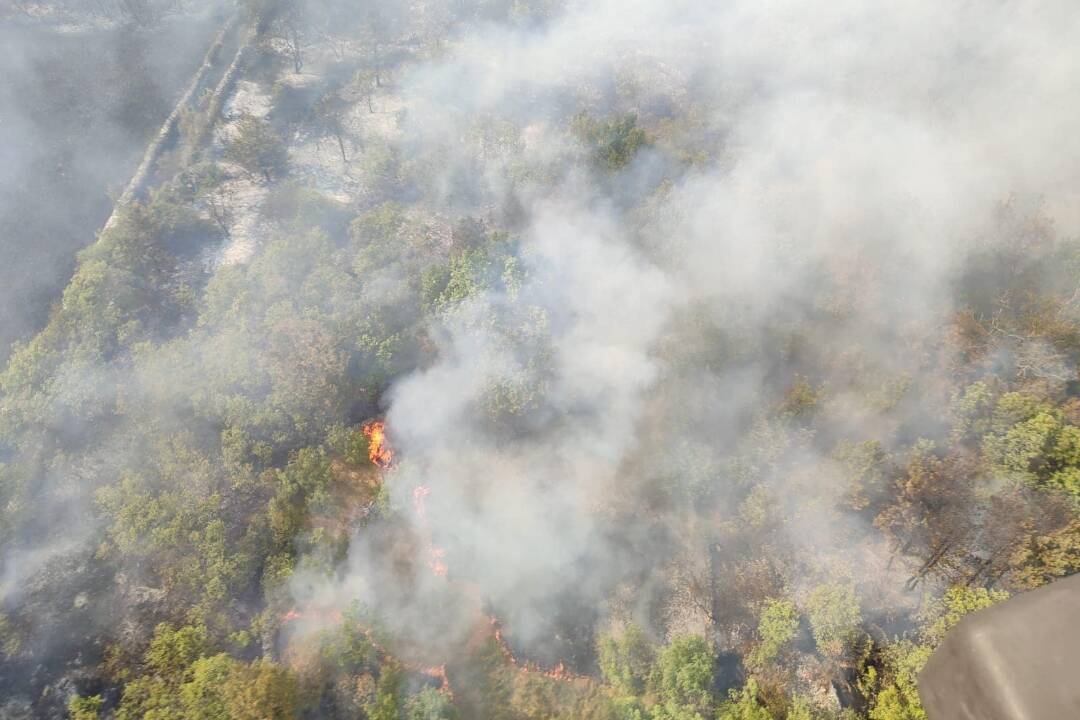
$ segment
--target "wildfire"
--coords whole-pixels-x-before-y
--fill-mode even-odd
[[[407,671],[418,673],[439,681],[438,691],[445,694],[452,700],[454,695],[447,672],[445,664],[435,666],[425,667],[418,664],[405,662],[403,666]],[[306,610],[302,612],[295,608],[288,611],[282,618],[283,623],[309,617],[313,615],[337,623],[343,622],[345,616],[338,610]],[[391,653],[382,645],[369,628],[359,624],[354,624],[355,629],[359,630],[379,655],[383,657],[392,657]]]
[[[301,620],[318,620],[321,622],[338,623],[342,621],[343,615],[339,610],[310,608],[303,611],[293,607],[280,618],[283,624]]]
[[[451,699],[453,699],[453,692],[446,670],[446,664],[430,667],[420,669],[422,673],[428,676],[439,680],[440,684],[439,691],[445,694]]]
[[[446,554],[445,549],[429,543],[427,548],[428,556],[428,566],[437,577],[446,578],[448,575],[448,567],[444,561]]]
[[[413,491],[413,497],[414,507],[418,516],[421,520],[426,520],[426,514],[425,499],[430,493],[430,488],[425,485],[418,485]]]
[[[445,561],[446,553],[445,549],[437,546],[429,540],[426,550],[428,557],[427,564],[435,576],[445,579],[448,575],[448,567]],[[426,507],[425,502],[427,497],[431,492],[429,487],[425,485],[420,485],[413,489],[413,502],[416,513],[423,526],[427,525]]]
[[[369,458],[373,464],[384,469],[389,468],[393,461],[393,453],[387,441],[385,431],[385,423],[380,420],[372,420],[363,425],[362,432],[369,441]]]
[[[560,662],[553,668],[545,669],[532,662],[519,662],[505,639],[498,619],[492,616],[489,620],[493,633],[494,638],[502,654],[508,663],[521,672],[536,673],[555,680],[566,681],[585,679],[586,676],[577,675],[566,668],[564,663]]]

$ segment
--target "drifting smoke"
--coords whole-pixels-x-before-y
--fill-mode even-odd
[[[800,591],[826,577],[844,576],[884,615],[913,599],[895,597],[910,572],[889,562],[871,518],[836,511],[841,471],[829,450],[842,440],[881,439],[887,449],[947,433],[937,371],[953,362],[941,331],[961,306],[957,296],[973,257],[1040,224],[1065,237],[1080,232],[1080,98],[1079,16],[1072,0],[1019,0],[950,4],[927,0],[893,5],[795,0],[567,0],[525,19],[454,25],[389,82],[361,114],[395,146],[369,163],[397,201],[422,197],[432,225],[376,248],[361,222],[385,196],[351,178],[329,180],[335,199],[311,233],[294,232],[252,211],[233,227],[191,324],[139,338],[128,365],[104,356],[62,358],[39,395],[12,393],[0,410],[47,429],[45,448],[77,437],[88,449],[41,461],[36,444],[0,438],[0,460],[29,457],[47,480],[34,499],[45,508],[17,549],[5,550],[0,599],[12,606],[43,557],[79,551],[88,564],[101,534],[88,507],[123,516],[123,500],[137,491],[154,500],[169,487],[196,487],[204,499],[235,491],[242,507],[271,501],[248,489],[269,476],[267,497],[301,485],[282,469],[292,451],[324,442],[327,429],[380,415],[362,426],[371,475],[348,476],[325,459],[325,474],[382,492],[394,522],[363,524],[375,499],[345,509],[348,545],[336,556],[301,556],[275,613],[286,642],[305,643],[315,628],[338,624],[360,602],[401,645],[392,651],[451,692],[443,663],[477,638],[494,638],[513,666],[563,679],[593,671],[596,630],[635,621],[657,635],[718,626],[719,605],[739,592],[702,581],[735,555],[723,532],[737,520],[785,517],[771,537],[799,571],[764,580]],[[448,265],[458,231],[441,232],[444,219],[469,217],[484,238],[505,236],[496,280],[435,311],[418,339],[380,336],[410,293],[416,244]],[[767,419],[789,396],[821,394],[820,433],[777,433]],[[241,81],[223,122],[231,131],[275,103],[254,79]],[[224,186],[254,208],[287,184],[238,169]],[[353,374],[392,375],[385,354],[409,367],[383,395],[347,396]],[[349,146],[339,135],[334,161],[361,166],[376,150]],[[156,580],[151,562],[119,560],[109,572]],[[464,3],[413,3],[434,25]],[[298,69],[273,92],[301,95],[312,78]],[[90,606],[99,625],[115,624],[107,591]],[[196,467],[144,458],[154,442]],[[295,130],[291,160],[321,151]],[[327,18],[354,5],[320,0],[310,12]],[[347,199],[360,216],[348,241],[340,217]],[[241,617],[264,601],[257,591],[229,608]],[[65,626],[35,622],[46,649]],[[215,448],[203,463],[189,460],[199,442]],[[170,297],[186,298],[187,284],[169,280]],[[109,541],[134,555],[137,547],[122,535]],[[22,155],[8,134],[1,158]],[[382,224],[411,227],[407,211]],[[1076,375],[1061,359],[1056,383]],[[338,268],[349,242],[353,268]],[[280,55],[288,36],[268,43]]]
[[[784,329],[813,326],[817,343],[884,377],[917,377],[931,349],[919,345],[955,310],[954,285],[968,253],[992,240],[995,208],[1010,198],[1021,206],[1034,196],[1065,234],[1077,231],[1078,106],[1071,85],[1080,57],[1070,47],[1080,19],[1064,1],[873,7],[860,2],[635,2],[575,3],[539,30],[480,29],[404,79],[409,153],[446,158],[445,195],[462,210],[483,211],[466,198],[513,199],[526,207],[519,260],[524,283],[472,298],[433,330],[438,361],[395,385],[387,413],[399,464],[387,483],[398,505],[416,504],[416,521],[436,544],[439,573],[475,585],[521,642],[536,647],[552,642],[563,609],[600,609],[626,583],[660,587],[655,571],[684,551],[671,517],[656,521],[655,488],[676,472],[713,497],[729,494],[735,481],[719,459],[746,436],[759,406],[801,369],[769,343]],[[581,158],[558,135],[565,107],[583,105],[598,115],[633,108],[646,125],[685,122],[675,135],[681,146],[648,149],[600,188],[577,171]],[[772,478],[775,500],[794,512],[798,547],[823,557],[844,555],[867,530],[819,509],[837,473],[830,460],[809,447],[792,449],[816,478]],[[343,583],[300,591],[347,601],[357,597],[413,626],[414,612],[447,589],[420,579],[417,602],[404,607],[363,536],[354,539]],[[827,380],[836,403],[846,405],[851,427],[877,428],[885,438],[939,425],[932,411],[911,402],[890,420],[865,402],[841,373]],[[458,139],[485,120],[521,128],[519,169],[495,146],[480,165]],[[722,369],[669,350],[711,332],[725,336],[729,363]],[[700,152],[715,160],[692,166],[640,205],[643,195],[670,167],[665,155]],[[528,180],[529,171],[562,178],[560,190],[543,196]],[[875,564],[848,569],[863,586],[877,582]],[[637,522],[610,510],[636,506]],[[634,612],[656,617],[648,597]]]
[[[43,4],[9,3],[0,8],[0,58],[7,69],[0,81],[0,127],[4,135],[0,150],[0,237],[8,239],[0,249],[0,356],[6,360],[12,342],[28,339],[45,324],[50,305],[72,274],[76,251],[90,243],[111,210],[110,194],[123,187],[134,170],[149,138],[156,132],[198,64],[223,17],[217,0],[198,0],[178,16],[169,16],[153,27],[121,27],[117,13],[105,13],[108,3],[58,3],[52,10]]]

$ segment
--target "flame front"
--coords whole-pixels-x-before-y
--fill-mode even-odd
[[[446,579],[448,575],[448,567],[445,561],[446,553],[445,549],[437,546],[429,539],[426,549],[428,557],[427,563],[429,568],[435,576]],[[422,527],[428,527],[425,500],[431,491],[427,485],[420,485],[413,489],[413,501],[415,510]]]
[[[445,549],[437,546],[430,542],[427,547],[428,559],[428,565],[435,576],[442,578],[447,578],[449,569],[445,561],[446,553]]]
[[[381,468],[389,468],[393,461],[393,454],[386,439],[384,422],[380,420],[373,420],[365,424],[362,428],[362,432],[369,441],[369,458],[372,463]]]
[[[445,664],[419,669],[422,673],[439,681],[440,683],[439,692],[443,693],[451,699],[453,699],[454,695],[447,673]]]
[[[301,610],[298,608],[293,608],[281,616],[281,622],[285,624],[300,621],[316,621],[320,623],[338,623],[342,621],[343,615],[340,610],[329,608],[308,608]]]
[[[420,485],[413,489],[413,495],[414,507],[418,516],[422,521],[426,520],[425,498],[430,494],[430,488],[425,485]]]
[[[497,618],[489,615],[489,623],[495,641],[505,660],[520,672],[539,674],[555,680],[566,681],[586,680],[586,676],[578,675],[568,670],[563,662],[558,662],[553,668],[545,669],[532,662],[519,662],[503,635],[501,624]]]

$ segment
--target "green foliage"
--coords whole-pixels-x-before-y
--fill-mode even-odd
[[[345,124],[350,104],[336,92],[331,92],[326,94],[317,101],[313,109],[313,113],[317,131],[324,135],[333,137],[337,143],[343,163],[348,162],[344,139],[346,134]]]
[[[21,640],[19,635],[13,627],[5,614],[0,611],[0,654],[5,658],[9,658],[15,655],[19,651],[21,644]]]
[[[336,628],[321,632],[319,640],[319,650],[320,658],[324,666],[339,674],[355,675],[374,672],[378,669],[378,653],[369,636],[363,631],[355,618],[349,617]]]
[[[207,654],[210,648],[206,626],[185,626],[175,629],[169,625],[163,623],[158,625],[146,655],[146,660],[151,669],[159,675],[169,678],[181,677],[197,659]]]
[[[408,224],[402,207],[396,203],[386,202],[362,214],[352,221],[349,228],[349,233],[354,249],[354,268],[358,276],[363,277],[366,273],[386,266],[400,257],[399,248],[394,247],[403,240],[402,235],[408,230]]]
[[[289,720],[295,716],[300,706],[298,681],[285,669],[269,661],[261,660],[249,664],[231,661],[227,678],[219,691],[225,703],[226,714],[220,717],[232,720]],[[205,716],[205,720],[217,720],[216,716]],[[207,675],[207,680],[214,680],[212,672]]]
[[[951,411],[953,418],[952,438],[954,442],[977,442],[990,431],[990,417],[993,410],[994,400],[992,392],[985,382],[975,382],[953,395]]]
[[[149,674],[126,683],[116,717],[120,720],[152,719],[157,720],[291,720],[300,706],[299,683],[288,671],[265,659],[246,664],[223,653],[213,655],[205,626],[187,626],[176,629],[164,624],[158,626],[145,658]]]
[[[409,696],[405,703],[403,715],[404,720],[455,720],[459,717],[456,709],[446,694],[431,688],[424,688],[416,694]]]
[[[364,707],[368,720],[400,720],[404,704],[403,676],[399,669],[392,667],[385,667],[379,678],[375,698]]]
[[[431,268],[424,280],[424,290],[425,304],[435,312],[445,312],[486,290],[506,290],[514,283],[520,281],[512,252],[514,248],[508,235],[504,233],[485,233],[474,243],[461,248],[452,256],[449,266],[445,268]]]
[[[814,388],[806,377],[800,375],[796,377],[783,402],[780,412],[797,420],[805,421],[811,418],[820,408],[824,393],[821,388]]]
[[[990,420],[990,432],[982,437],[982,452],[995,470],[1017,477],[1034,486],[1060,489],[1080,501],[1080,428],[1067,423],[1060,411],[1036,398],[1018,393],[1006,393],[998,401]]]
[[[152,337],[156,327],[177,317],[180,311],[176,295],[168,289],[175,273],[175,258],[165,249],[178,234],[191,231],[186,228],[199,225],[188,210],[160,198],[147,205],[133,204],[120,211],[114,225],[104,232],[97,242],[80,252],[78,269],[63,294],[60,313],[54,319],[63,334],[80,352],[107,358],[139,341]]]
[[[1007,598],[1008,593],[964,586],[956,586],[949,589],[944,596],[930,605],[922,615],[917,641],[900,640],[883,648],[881,656],[881,674],[873,667],[866,669],[862,683],[871,699],[869,720],[927,720],[917,692],[917,676],[944,635],[967,614],[990,606]]]
[[[859,602],[853,587],[847,584],[837,583],[827,583],[816,586],[810,593],[806,602],[806,611],[813,636],[820,651],[828,656],[839,657],[848,652],[859,638],[862,619]]]
[[[379,198],[388,201],[398,199],[406,195],[411,186],[409,168],[398,147],[380,142],[366,144],[364,153],[360,156],[359,163],[362,175]]]
[[[329,458],[323,448],[313,448],[307,447],[297,452],[284,469],[275,471],[277,486],[276,493],[269,506],[269,518],[275,541],[285,548],[306,527],[309,515],[327,510],[332,499],[330,492],[333,476]]]
[[[348,216],[344,207],[337,201],[320,192],[290,181],[280,183],[271,188],[262,206],[262,216],[293,231],[301,233],[316,229],[320,230],[332,239],[344,236],[347,226]]]
[[[186,720],[182,703],[178,695],[177,688],[160,678],[148,676],[129,681],[124,687],[120,705],[116,713],[117,720]]]
[[[799,616],[794,603],[788,600],[770,598],[765,601],[759,617],[758,629],[759,641],[748,657],[748,663],[754,667],[761,667],[775,659],[786,644],[796,637],[799,627]]]
[[[190,680],[182,685],[179,692],[181,703],[185,709],[192,717],[207,718],[229,718],[228,702],[225,690],[232,674],[235,661],[222,653],[211,657],[201,658],[190,667]]]
[[[649,720],[650,714],[642,702],[636,698],[619,698],[614,702],[612,714],[615,720]]]
[[[96,493],[97,507],[108,521],[106,542],[99,549],[99,557],[120,556],[145,559],[166,589],[193,602],[203,602],[211,606],[225,606],[257,577],[257,558],[267,545],[261,517],[235,517],[222,502],[222,479],[208,458],[193,450],[179,437],[155,447],[158,463],[141,474],[125,473],[116,484],[103,487]]]
[[[947,632],[958,623],[962,617],[972,612],[989,607],[1008,598],[1010,593],[1000,590],[993,590],[977,587],[955,586],[950,588],[940,600],[932,604],[922,616],[923,627],[920,634],[922,642],[934,647],[942,640]]]
[[[640,149],[648,145],[649,139],[645,131],[637,126],[637,117],[633,114],[625,114],[606,121],[598,121],[591,118],[584,112],[575,117],[572,126],[573,131],[588,147],[593,164],[599,169],[609,172],[615,172],[628,165]]]
[[[906,641],[900,641],[884,648],[882,658],[887,680],[873,698],[869,716],[870,720],[926,720],[926,714],[917,693],[916,679],[918,673],[929,658],[931,650],[929,646],[916,644]],[[872,668],[867,673],[866,682],[872,686],[876,683],[877,673]]]
[[[716,720],[772,720],[772,716],[764,706],[758,702],[758,684],[752,677],[741,690],[731,690],[730,699],[721,705]]]
[[[785,715],[783,720],[815,720],[815,713],[809,701],[803,696],[797,695],[792,698],[792,702]]]
[[[95,695],[87,697],[74,696],[69,700],[68,707],[68,711],[70,720],[98,720],[100,711],[103,705],[103,700],[100,695]]]
[[[676,637],[659,652],[653,671],[655,686],[664,705],[670,708],[679,708],[681,712],[706,712],[712,702],[711,691],[716,656],[713,649],[705,639],[699,636],[685,635]]]
[[[349,175],[345,202],[299,181],[287,183],[289,149],[270,123],[244,117],[224,157],[271,184],[251,209],[267,230],[250,261],[215,268],[207,280],[198,252],[232,227],[213,207],[235,184],[215,161],[191,168],[128,208],[83,252],[42,333],[13,349],[0,381],[0,543],[17,558],[42,533],[55,505],[86,509],[97,556],[86,561],[94,572],[59,573],[53,565],[25,580],[9,617],[0,613],[0,655],[18,673],[35,664],[28,641],[34,605],[62,582],[94,598],[122,596],[136,581],[152,600],[109,643],[90,697],[70,700],[73,718],[292,718],[651,720],[815,720],[836,715],[793,693],[809,665],[837,678],[857,669],[871,720],[924,720],[915,678],[935,645],[962,616],[1005,597],[973,586],[984,581],[1029,589],[1080,569],[1080,479],[1080,407],[1075,380],[1002,366],[1038,347],[1070,369],[1080,357],[1075,288],[1080,245],[1026,227],[1016,252],[991,254],[961,289],[963,348],[928,330],[911,366],[849,341],[854,303],[878,293],[873,254],[820,262],[826,288],[764,325],[737,303],[692,303],[640,337],[661,336],[644,358],[624,351],[641,338],[590,332],[589,358],[604,357],[651,391],[631,423],[596,442],[597,459],[620,458],[611,487],[587,496],[598,533],[621,533],[658,566],[640,595],[623,561],[605,570],[600,586],[620,585],[611,608],[672,612],[670,627],[683,627],[685,605],[711,622],[710,637],[738,637],[737,628],[757,626],[756,642],[740,644],[751,679],[727,698],[715,697],[715,650],[703,637],[681,636],[658,648],[638,626],[595,640],[602,680],[557,678],[511,666],[496,642],[469,645],[449,663],[454,700],[390,655],[397,639],[368,633],[370,618],[350,614],[341,625],[302,637],[283,617],[294,571],[333,573],[358,533],[403,578],[419,567],[429,530],[389,511],[394,478],[369,466],[367,437],[349,423],[386,405],[392,384],[449,354],[441,341],[446,328],[491,353],[477,361],[479,383],[461,411],[482,428],[477,440],[511,452],[538,433],[592,443],[588,375],[562,382],[577,360],[556,344],[566,331],[597,325],[586,311],[552,293],[542,259],[529,256],[530,208],[578,172],[562,160],[584,161],[593,171],[588,205],[614,211],[631,255],[663,269],[679,257],[679,180],[613,193],[652,141],[634,115],[577,116],[568,128],[500,111],[465,124],[449,144],[423,153],[384,130],[405,127],[383,79],[421,56],[438,57],[445,49],[415,44],[445,17],[406,25],[407,4],[376,0],[359,9],[319,0],[245,0],[262,33],[260,53],[298,40],[300,30],[319,32],[342,57],[327,83],[277,83],[277,100],[300,96],[294,120],[335,142]],[[850,563],[844,552],[798,536],[807,519],[854,528],[851,543],[876,543],[883,530],[902,564],[939,563],[935,577],[962,578],[974,587],[950,590],[919,619],[920,630],[890,643],[870,645],[853,586],[833,582],[812,588],[802,608],[777,595],[794,581]],[[647,107],[662,168],[722,156],[713,108],[682,92],[647,98],[630,70],[616,80],[616,107]],[[555,3],[544,0],[485,0],[446,11],[530,24],[543,22]],[[760,408],[721,402],[730,379],[755,366],[771,368]],[[542,489],[569,502],[581,500],[554,460]],[[364,153],[349,158],[352,121],[364,123]],[[293,639],[292,672],[268,659]],[[818,650],[797,643],[802,610]],[[679,127],[695,129],[690,141],[669,137]],[[777,272],[806,260],[788,252]],[[562,636],[581,648],[595,639]]]
[[[348,463],[357,466],[364,466],[369,463],[370,441],[369,437],[363,433],[362,426],[348,428],[341,426],[335,426],[328,432],[328,446]]]
[[[602,635],[598,643],[598,662],[604,677],[619,692],[629,696],[638,695],[644,692],[654,660],[655,652],[652,644],[641,629],[634,625],[630,625],[617,636]]]
[[[261,175],[268,183],[276,176],[284,175],[288,168],[288,154],[284,142],[271,128],[267,122],[253,117],[245,117],[237,125],[237,133],[227,147],[225,155],[228,160],[235,163],[252,175]]]
[[[886,454],[879,441],[869,440],[859,443],[842,442],[835,451],[834,456],[841,466],[846,480],[846,502],[854,510],[863,510],[879,497],[884,487]]]

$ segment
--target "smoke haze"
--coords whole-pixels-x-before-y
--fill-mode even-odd
[[[157,622],[202,624],[249,662],[302,655],[358,605],[378,620],[384,643],[408,664],[451,665],[493,617],[522,658],[598,677],[597,637],[639,625],[656,644],[696,632],[722,653],[747,654],[764,599],[787,596],[808,618],[817,587],[849,586],[874,643],[909,631],[925,601],[910,590],[921,582],[931,596],[1010,555],[974,509],[961,523],[976,548],[937,567],[891,536],[906,485],[930,440],[939,443],[940,473],[966,477],[981,502],[1022,476],[988,460],[994,445],[961,438],[953,408],[971,382],[1030,393],[1069,415],[1078,355],[1063,324],[1076,322],[1073,265],[1054,262],[1080,231],[1079,15],[1072,2],[1044,0],[876,5],[860,2],[648,0],[368,3],[314,0],[184,8],[143,29],[129,19],[65,34],[13,9],[0,26],[7,76],[0,84],[0,358],[21,339],[0,382],[0,498],[6,505],[0,554],[0,647],[11,625],[22,644],[2,655],[0,717],[62,716],[70,696],[102,695],[106,714],[127,701],[117,662],[139,667]],[[120,227],[131,247],[92,241],[110,211],[105,190],[122,186],[227,16],[253,27],[229,41],[243,63],[200,147],[165,157],[158,186]],[[386,471],[356,462],[335,438],[373,417],[384,419],[395,461]],[[1076,512],[1069,500],[1022,497],[1035,533]],[[874,490],[851,490],[850,456],[872,441]],[[1051,308],[1030,333],[1000,324],[1018,306]],[[275,161],[243,151],[270,137],[282,145]],[[798,652],[830,654],[803,629]],[[196,136],[194,114],[179,131],[178,148]],[[194,108],[210,113],[212,83]],[[865,710],[839,692],[835,705]],[[979,332],[979,353],[963,343]]]

